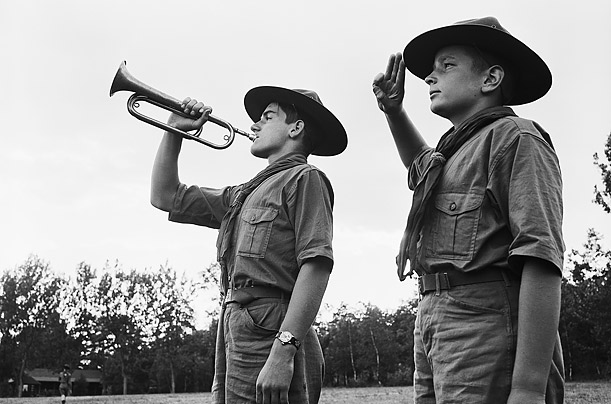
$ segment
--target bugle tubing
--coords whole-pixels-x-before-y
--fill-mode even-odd
[[[126,67],[126,63],[124,60],[120,65],[116,73],[110,88],[110,96],[119,91],[128,91],[133,92],[127,102],[127,108],[130,114],[136,118],[142,121],[159,128],[216,149],[224,149],[230,146],[233,142],[235,137],[235,133],[246,137],[253,141],[256,139],[256,135],[246,132],[235,127],[228,122],[220,118],[209,114],[208,121],[225,128],[228,132],[223,138],[225,142],[221,144],[215,143],[200,137],[203,127],[193,134],[176,128],[165,123],[145,115],[137,111],[141,102],[146,102],[182,116],[193,119],[193,117],[184,113],[181,107],[181,101],[158,90],[140,81],[131,75]]]

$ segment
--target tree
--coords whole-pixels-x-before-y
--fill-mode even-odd
[[[582,251],[574,250],[569,254],[568,266],[570,273],[563,282],[562,289],[562,300],[560,324],[559,330],[563,341],[565,360],[569,378],[598,378],[611,376],[611,313],[609,309],[611,305],[611,251],[605,250],[601,244],[601,236],[591,228],[588,232],[588,239]]]
[[[375,359],[375,366],[372,373],[374,382],[379,385],[381,384],[380,377],[380,348],[377,346],[380,344],[380,340],[389,340],[386,336],[386,321],[384,313],[377,307],[370,304],[366,306],[366,310],[363,317],[362,324],[365,329],[365,331],[369,333],[372,350],[371,352]]]
[[[195,285],[209,298],[212,308],[205,311],[211,318],[215,319],[219,317],[223,291],[220,284],[221,270],[220,264],[217,261],[207,266],[200,274],[201,280]]]
[[[333,319],[326,328],[326,337],[327,341],[322,345],[327,347],[324,351],[326,361],[325,378],[328,384],[348,386],[356,384],[358,379],[358,373],[356,368],[355,351],[355,343],[354,338],[356,317],[345,304],[342,304],[333,315]]]
[[[112,266],[107,262],[101,277],[84,262],[78,268],[76,281],[69,300],[65,306],[63,314],[69,321],[69,331],[84,341],[82,355],[89,360],[99,356],[116,360],[121,373],[123,395],[128,393],[128,377],[137,357],[152,341],[152,335],[147,335],[151,321],[151,300],[148,296],[152,281],[149,274],[123,270],[117,262]]]
[[[398,307],[391,316],[391,328],[393,332],[392,343],[394,344],[392,348],[394,355],[392,356],[393,364],[389,369],[386,381],[386,385],[410,385],[413,383],[414,363],[414,330],[418,304],[418,300],[414,299]]]
[[[609,308],[611,304],[611,251],[604,250],[601,244],[602,235],[590,228],[582,251],[574,250],[569,254],[567,265],[570,274],[562,282],[562,302],[559,329],[563,345],[564,359],[569,379],[579,378],[606,377],[611,376],[611,312]],[[595,203],[601,206],[607,213],[611,213],[611,166],[599,159],[598,154],[594,154],[594,164],[601,170],[603,188],[594,187]],[[607,162],[611,164],[611,133],[605,145],[604,153]]]
[[[386,384],[388,372],[397,364],[397,357],[398,345],[394,339],[392,326],[393,316],[374,305],[366,304],[358,326],[359,342],[358,346],[359,354],[358,367],[362,375],[361,382],[368,385],[381,385]]]
[[[3,346],[10,346],[17,371],[18,396],[21,398],[24,372],[28,367],[30,359],[44,351],[43,338],[46,334],[46,330],[56,330],[60,320],[58,313],[60,294],[65,280],[53,274],[48,264],[36,256],[32,254],[23,265],[18,266],[14,272],[5,271],[0,280],[0,332]]]
[[[193,318],[192,299],[195,292],[195,285],[187,280],[184,275],[179,280],[175,271],[166,265],[160,267],[159,271],[153,275],[151,280],[150,299],[149,305],[152,309],[151,324],[154,346],[163,362],[167,363],[170,373],[170,393],[176,393],[176,366],[186,363],[186,358],[181,355],[181,348],[184,344],[184,340],[187,335],[194,331]]]
[[[402,306],[393,313],[386,312],[371,304],[366,304],[359,310],[349,309],[344,303],[333,315],[333,320],[326,324],[319,324],[317,328],[326,361],[325,384],[335,386],[406,385],[411,383],[413,372],[413,333],[417,301]]]
[[[182,274],[181,278],[169,265],[162,265],[157,272],[139,271],[124,271],[117,262],[112,267],[107,263],[100,277],[89,265],[82,263],[79,267],[70,298],[65,305],[63,314],[69,321],[69,330],[74,336],[83,339],[82,354],[89,361],[101,360],[110,369],[118,369],[121,374],[122,393],[127,395],[129,378],[141,380],[138,389],[143,390],[142,384],[147,384],[153,364],[167,367],[170,371],[170,392],[175,392],[177,372],[187,362],[181,353],[185,337],[194,331],[192,301],[195,285]]]
[[[602,206],[607,213],[611,213],[611,134],[610,134],[605,145],[604,154],[608,163],[601,163],[597,153],[594,154],[594,164],[598,166],[601,171],[601,175],[604,189],[599,189],[596,185],[594,190],[595,196],[594,202]]]

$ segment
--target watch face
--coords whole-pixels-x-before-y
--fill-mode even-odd
[[[292,334],[286,331],[284,331],[280,333],[279,337],[278,337],[281,342],[285,343],[289,343],[293,337]]]
[[[280,331],[276,336],[276,337],[283,345],[290,344],[294,346],[298,349],[300,348],[301,342],[295,338],[293,334],[291,332],[287,331]]]

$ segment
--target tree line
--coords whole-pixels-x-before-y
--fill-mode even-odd
[[[214,354],[217,320],[213,319],[206,330],[195,329],[192,303],[197,284],[179,276],[168,266],[161,266],[155,271],[124,271],[117,263],[98,272],[85,264],[80,265],[75,279],[66,279],[54,273],[46,262],[32,255],[26,262],[11,271],[5,271],[0,279],[0,396],[19,394],[24,372],[34,368],[59,369],[64,362],[86,369],[100,369],[103,374],[103,394],[120,394],[163,392],[210,392],[214,369]],[[363,304],[358,307],[342,305],[334,310],[331,319],[315,323],[326,361],[325,385],[346,387],[410,385],[413,377],[413,332],[417,311],[417,300],[412,300],[391,311],[385,311],[372,304]],[[583,249],[571,251],[562,288],[562,305],[559,331],[562,339],[567,380],[609,379],[611,371],[611,252],[601,246],[599,234],[591,230]],[[206,271],[216,270],[212,264]]]
[[[218,272],[218,264],[211,265],[203,271],[200,282],[194,282],[178,275],[171,267],[164,265],[155,270],[125,270],[117,263],[108,263],[99,271],[84,263],[79,264],[74,278],[67,278],[54,272],[48,263],[33,254],[22,264],[11,270],[5,270],[0,279],[0,396],[20,394],[24,376],[28,369],[43,368],[57,370],[65,363],[85,369],[100,369],[103,373],[103,393],[110,394],[161,392],[197,392],[210,390],[214,368],[214,352],[218,313],[210,313],[214,318],[207,329],[197,330],[194,325],[193,298],[198,287],[214,287]],[[327,358],[327,384],[351,386],[371,384],[407,384],[413,364],[411,358],[411,337],[415,315],[415,302],[389,314],[370,304],[355,312],[344,305],[335,312],[331,321],[315,323]]]
[[[181,390],[203,391],[209,388],[213,370],[210,361],[214,354],[214,334],[210,335],[211,330],[196,330],[194,326],[192,300],[198,285],[184,276],[179,276],[170,266],[162,265],[155,271],[124,270],[118,263],[108,264],[99,272],[83,262],[79,265],[74,279],[64,277],[53,272],[48,264],[36,256],[30,256],[23,264],[11,271],[5,271],[0,279],[0,395],[9,395],[11,389],[20,395],[24,373],[29,369],[37,368],[58,369],[65,363],[87,369],[99,369],[103,371],[105,393],[145,392],[155,390],[159,380],[168,380],[168,391],[177,391],[176,383],[181,383]],[[9,385],[8,380],[13,380],[13,386]]]
[[[125,270],[117,263],[107,263],[100,271],[85,263],[79,264],[74,278],[67,278],[54,272],[44,260],[32,255],[22,264],[11,270],[5,270],[0,278],[0,396],[20,395],[24,372],[34,368],[59,369],[64,362],[86,369],[100,369],[103,373],[103,393],[110,394],[161,392],[201,392],[210,390],[214,369],[214,352],[217,322],[214,318],[206,329],[198,330],[194,324],[193,299],[197,290],[216,287],[219,266],[213,264],[203,269],[198,280],[194,281],[178,274],[167,263],[154,270]],[[364,304],[357,308],[342,305],[333,310],[332,319],[315,323],[326,361],[325,386],[410,385],[413,377],[413,332],[417,311],[417,300],[412,300],[391,311],[385,311],[372,304]],[[601,234],[591,228],[582,248],[571,250],[565,263],[559,331],[562,340],[567,380],[609,379],[611,374],[611,251],[603,247]],[[611,214],[611,166],[594,155],[594,162],[602,174],[603,186],[595,189],[594,202]],[[605,146],[605,160],[611,163],[611,134]]]

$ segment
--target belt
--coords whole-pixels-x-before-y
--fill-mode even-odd
[[[492,269],[490,270],[482,270],[471,272],[452,271],[422,275],[418,279],[418,286],[420,294],[424,295],[428,292],[433,291],[450,290],[452,287],[466,285],[482,283],[498,281],[508,281],[507,275],[501,270]]]
[[[248,286],[240,288],[229,288],[225,295],[225,304],[230,303],[238,303],[242,305],[248,304],[255,300],[265,298],[277,299],[288,302],[290,300],[291,294],[275,287],[257,286]]]

